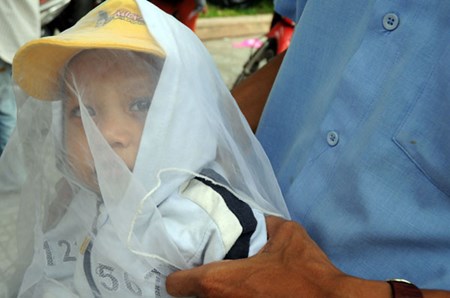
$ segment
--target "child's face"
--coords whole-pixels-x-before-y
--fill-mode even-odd
[[[145,121],[154,89],[154,79],[148,67],[143,67],[144,60],[137,61],[134,55],[134,60],[125,53],[93,51],[81,54],[72,61],[68,69],[66,94],[68,94],[64,110],[65,142],[68,160],[75,175],[85,186],[94,191],[98,192],[98,184],[93,159],[89,147],[82,121],[79,101],[82,102],[105,139],[118,156],[122,159],[131,171],[133,170]]]

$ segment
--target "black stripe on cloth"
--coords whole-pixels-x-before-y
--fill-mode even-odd
[[[100,292],[97,287],[94,280],[92,273],[91,266],[91,259],[92,241],[90,241],[84,254],[83,265],[84,270],[87,281],[95,298],[97,298],[101,297]]]
[[[210,187],[220,195],[224,200],[227,206],[232,213],[236,216],[239,221],[241,225],[243,230],[241,234],[234,244],[228,252],[225,257],[225,259],[237,259],[244,258],[248,257],[250,245],[250,241],[251,237],[255,231],[257,226],[257,221],[250,206],[246,203],[237,198],[237,197],[225,188],[219,185],[217,185],[205,179],[198,177],[194,178],[200,181],[206,185]]]

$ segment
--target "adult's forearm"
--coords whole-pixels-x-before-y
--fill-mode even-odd
[[[284,57],[285,51],[275,57],[260,69],[236,86],[231,92],[236,100],[242,112],[246,118],[251,128],[255,132],[259,122],[260,117],[277,74]]]
[[[427,290],[421,289],[422,293],[424,298],[450,298],[450,293],[449,291],[435,290]]]

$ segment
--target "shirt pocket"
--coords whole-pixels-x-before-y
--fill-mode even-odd
[[[448,63],[442,63],[445,61],[450,61],[450,55],[448,50],[442,59],[436,66],[432,74],[417,101],[411,108],[394,136],[393,140],[417,167],[437,188],[448,196],[450,196],[450,70],[448,70]]]

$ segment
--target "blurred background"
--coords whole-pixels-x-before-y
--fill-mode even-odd
[[[273,13],[273,0],[150,0],[156,5],[182,22],[197,34],[211,54],[218,67],[227,86],[231,89],[241,75],[245,64],[249,59],[263,44],[272,25]],[[44,36],[56,34],[74,25],[76,21],[104,0],[40,0],[41,26],[41,35]],[[273,55],[264,54],[247,72],[252,72],[261,66]],[[276,51],[272,43],[272,52]]]
[[[173,15],[182,22],[195,31],[195,21],[199,18],[211,18],[220,17],[243,16],[266,14],[271,14],[273,10],[273,5],[272,0],[176,0],[149,0],[153,3],[168,13]],[[52,34],[56,31],[62,31],[73,25],[77,20],[104,0],[39,0],[41,11],[41,21],[43,29],[43,35]]]

